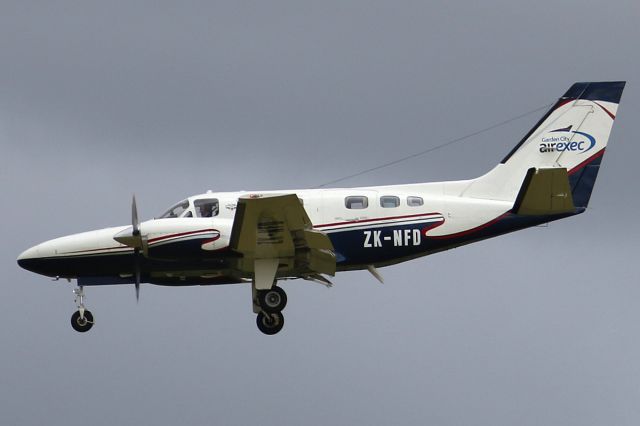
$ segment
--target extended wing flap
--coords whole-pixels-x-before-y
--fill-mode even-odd
[[[320,231],[312,230],[304,230],[304,238],[307,246],[315,249],[322,250],[328,250],[333,251],[334,248],[330,240],[326,234]]]
[[[334,276],[336,271],[336,261],[335,254],[331,251],[325,250],[321,250],[311,249],[309,256],[309,269],[316,272],[329,275]]]
[[[575,208],[570,187],[567,168],[540,168],[542,169],[531,168],[528,171],[513,208],[513,212],[519,215],[550,215],[574,212]]]
[[[332,243],[326,234],[312,229],[312,224],[296,194],[266,196],[258,198],[240,198],[238,203],[230,240],[231,249],[243,255],[237,267],[245,274],[258,273],[255,260],[266,259],[277,259],[279,275],[301,275],[313,273],[335,274],[336,265]]]

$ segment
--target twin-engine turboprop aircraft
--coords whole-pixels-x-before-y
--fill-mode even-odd
[[[284,325],[283,310],[287,302],[286,293],[277,284],[282,280],[299,278],[331,286],[326,276],[332,276],[338,271],[367,269],[381,282],[379,268],[584,212],[588,204],[617,110],[625,82],[575,83],[496,167],[481,177],[470,180],[358,188],[208,193],[189,197],[173,206],[157,219],[139,222],[134,198],[132,208],[132,224],[72,235],[47,241],[25,251],[17,258],[20,267],[47,276],[77,280],[76,299],[78,310],[71,318],[72,328],[83,333],[95,323],[91,312],[84,307],[84,286],[134,283],[138,296],[140,283],[175,286],[244,283],[251,284],[253,308],[259,329],[266,334],[278,333]]]

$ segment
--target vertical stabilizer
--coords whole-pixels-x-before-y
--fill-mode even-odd
[[[618,108],[625,82],[594,82],[576,83],[569,89],[496,167],[485,175],[472,181],[462,195],[469,197],[508,201],[515,201],[529,169],[546,169],[561,168],[567,170],[574,203],[576,207],[586,207],[590,197]]]

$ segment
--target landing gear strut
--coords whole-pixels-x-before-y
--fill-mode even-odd
[[[71,318],[71,324],[74,329],[79,332],[86,332],[92,328],[94,321],[92,313],[84,307],[84,295],[83,286],[79,286],[73,290],[75,297],[75,302],[78,308],[78,311],[74,312]]]
[[[284,325],[284,318],[282,311],[285,307],[287,303],[287,296],[284,290],[274,284],[271,289],[265,290],[254,290],[254,310],[257,314],[256,322],[259,330],[266,335],[273,335],[281,331]]]

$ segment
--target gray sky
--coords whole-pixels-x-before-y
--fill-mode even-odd
[[[633,123],[640,112],[638,49],[640,8],[638,1],[520,2],[490,0],[483,2],[334,2],[4,2],[0,6],[0,188],[4,200],[1,255],[4,289],[0,298],[0,424],[129,425],[365,424],[504,425],[637,425],[640,421],[640,301],[637,166],[640,150]],[[588,213],[580,216],[381,270],[387,281],[382,287],[366,271],[340,274],[331,290],[304,282],[285,283],[289,298],[284,331],[270,338],[256,331],[248,286],[169,288],[144,285],[138,306],[131,286],[88,287],[88,305],[98,321],[92,332],[82,336],[71,330],[72,286],[20,270],[14,260],[23,249],[56,236],[129,222],[130,195],[135,191],[142,217],[150,218],[175,201],[207,189],[224,190],[309,187],[419,151],[554,101],[576,80],[629,80]],[[492,168],[539,118],[541,112],[428,156],[345,182],[349,186],[471,178]]]

